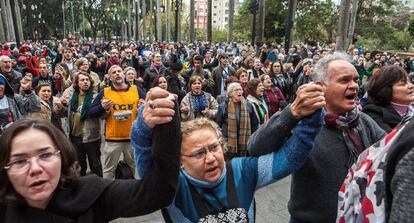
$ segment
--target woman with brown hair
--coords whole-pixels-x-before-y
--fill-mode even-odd
[[[285,72],[283,63],[280,61],[276,61],[274,62],[270,62],[269,67],[270,65],[269,73],[268,73],[271,79],[273,86],[278,87],[282,92],[284,97],[287,98],[289,95],[291,88],[292,81],[289,75]]]
[[[248,82],[248,90],[249,94],[246,100],[252,103],[254,112],[256,116],[259,121],[259,126],[260,126],[266,122],[269,118],[269,114],[267,105],[263,98],[264,92],[264,87],[260,80],[256,78],[254,78]]]
[[[282,110],[286,105],[286,101],[284,96],[280,89],[276,86],[272,85],[271,79],[269,75],[267,74],[263,74],[260,78],[261,81],[264,87],[264,99],[268,108],[269,114],[269,118],[274,114],[280,110]]]
[[[414,109],[413,105],[414,99],[414,85],[408,81],[408,76],[405,70],[399,66],[391,65],[393,66],[388,66],[381,69],[379,74],[373,76],[368,85],[368,103],[364,108],[364,112],[376,121],[379,126],[387,132],[389,132],[400,123],[401,120],[406,116],[412,116]]]
[[[192,120],[199,117],[206,117],[212,119],[214,119],[216,115],[218,107],[218,104],[215,98],[209,93],[202,90],[203,77],[198,76],[192,76],[190,79],[189,84],[191,91],[186,94],[181,103],[181,113],[182,121],[187,121]]]
[[[166,77],[162,75],[157,76],[154,80],[153,85],[152,83],[152,87],[159,87],[164,90],[167,90],[168,86]]]
[[[63,131],[61,120],[60,121],[60,116],[63,106],[59,99],[53,96],[53,91],[51,85],[48,83],[41,83],[36,87],[35,92],[36,94],[39,98],[39,100],[41,107],[40,111],[35,112],[31,112],[28,114],[28,118],[37,119],[35,118],[47,120],[49,121],[59,129]]]
[[[61,96],[65,90],[66,89],[69,87],[71,82],[69,69],[65,63],[59,63],[55,66],[53,78],[55,82],[55,89],[51,89],[56,93],[57,96]]]
[[[130,217],[147,214],[166,206],[172,202],[176,188],[180,163],[179,149],[181,142],[180,127],[179,122],[170,122],[163,117],[164,113],[171,114],[170,109],[158,108],[160,103],[164,105],[170,103],[163,99],[159,99],[160,94],[155,91],[146,99],[155,104],[154,113],[145,115],[145,120],[142,124],[152,126],[167,123],[154,129],[152,135],[159,136],[165,134],[165,126],[173,130],[166,133],[175,138],[174,143],[164,144],[158,140],[152,144],[152,152],[154,160],[154,166],[144,180],[107,180],[94,175],[80,177],[76,160],[76,152],[66,136],[49,122],[42,120],[21,119],[6,129],[0,139],[0,184],[0,219],[5,222],[32,222],[36,223],[51,222],[107,222],[120,217]]]

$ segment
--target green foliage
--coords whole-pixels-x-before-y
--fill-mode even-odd
[[[379,39],[371,38],[367,37],[369,38],[363,36],[359,36],[358,39],[358,40],[355,44],[355,45],[358,49],[360,47],[365,50],[372,50],[377,49],[378,44],[379,46],[380,41]]]
[[[369,39],[374,40],[370,43],[375,43],[375,45],[369,47],[370,50],[377,49],[381,49],[393,47],[391,43],[394,39],[394,33],[398,31],[404,31],[402,30],[397,30],[392,24],[392,19],[402,12],[395,10],[396,7],[398,7],[397,1],[393,0],[384,0],[379,2],[374,0],[366,0],[364,1],[359,1],[357,21],[355,29],[355,33],[361,36],[357,43],[358,45],[362,37],[363,41]]]
[[[365,49],[386,49],[405,50],[409,49],[414,37],[414,16],[396,0],[359,0],[355,32],[359,40],[355,43],[357,47],[361,46]],[[66,35],[70,32],[80,32],[84,28],[87,37],[101,37],[108,39],[115,35],[127,18],[127,0],[71,0],[65,2]],[[335,41],[338,22],[339,8],[332,0],[298,0],[297,10],[295,15],[294,38],[295,43],[312,40],[328,43]],[[49,39],[54,37],[63,38],[63,18],[61,0],[48,0],[42,1],[24,0],[25,7],[21,9],[23,28],[26,38],[37,32],[36,38]],[[269,42],[283,43],[284,39],[288,7],[288,0],[266,0],[264,37]],[[251,39],[252,25],[252,15],[249,10],[252,0],[244,0],[234,20],[234,41],[247,41]],[[174,7],[171,6],[171,18],[167,19],[162,12],[162,19],[163,35],[165,35],[165,22],[171,22],[171,37],[173,37],[175,23],[174,18]],[[227,31],[213,30],[213,41],[227,41]],[[188,38],[188,19],[182,17],[181,32],[183,41]],[[204,40],[206,36],[206,30],[198,29],[196,35],[197,40]],[[150,5],[147,1],[147,31],[156,24],[149,22]],[[85,16],[82,22],[82,2],[85,6],[84,10]],[[37,4],[37,9],[31,11],[31,6]],[[184,5],[182,11],[188,12],[188,7]],[[37,18],[41,12],[41,19]],[[73,6],[73,18],[72,15],[72,4]]]
[[[412,38],[414,38],[414,15],[412,15],[409,21],[408,31]]]
[[[223,42],[227,41],[227,31],[221,31],[213,28],[212,33],[212,39],[213,37],[212,41],[215,42]]]
[[[275,42],[282,42],[284,38],[285,32],[285,20],[287,16],[287,0],[266,0],[265,17],[265,21],[264,36],[268,41]],[[234,36],[236,40],[250,40],[251,38],[253,17],[251,12],[251,8],[252,0],[245,0],[241,6],[238,13],[235,17],[234,21]]]
[[[29,0],[24,2],[25,7],[21,8],[21,13],[23,28],[24,36],[30,39],[35,38],[50,39],[51,36],[62,38],[63,36],[62,8],[59,2],[51,0],[45,1],[39,1]]]
[[[241,6],[240,7],[237,15],[235,15],[234,20],[234,30],[233,34],[235,40],[239,39],[240,40],[246,41],[250,39],[251,37],[252,22],[253,20],[252,15],[249,10],[249,6],[251,5],[252,0],[245,0]],[[266,32],[266,26],[265,28],[265,34]]]
[[[331,0],[324,1],[310,0],[305,1],[299,1],[297,9],[296,17],[295,32],[295,39],[302,41],[312,40],[317,41],[329,43],[333,42],[335,38],[336,28],[337,30],[339,9]]]
[[[393,38],[394,36],[393,41],[390,41],[389,49],[402,50],[407,51],[409,50],[412,43],[413,39],[407,29],[406,30],[402,31],[395,32]]]

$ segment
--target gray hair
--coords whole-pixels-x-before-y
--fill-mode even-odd
[[[90,64],[89,60],[87,58],[83,57],[82,57],[78,59],[77,59],[74,65],[74,68],[77,70],[79,70],[79,66],[81,66],[84,62],[88,62]]]
[[[11,58],[9,56],[3,55],[1,56],[0,57],[0,62],[7,61],[11,61]]]
[[[112,66],[108,69],[108,73],[106,73],[110,75],[115,68],[120,68],[122,71],[122,68],[118,65],[114,65]],[[124,72],[123,70],[122,72]]]
[[[352,59],[349,55],[344,52],[334,52],[334,53],[326,55],[315,64],[312,74],[312,79],[313,81],[317,81],[319,80],[326,84],[328,84],[329,78],[330,80],[330,75],[327,71],[328,65],[332,62],[338,60],[342,60],[351,63]]]
[[[125,75],[127,72],[132,70],[134,74],[135,77],[137,74],[136,70],[134,70],[136,69],[130,66],[128,66],[128,68],[127,66],[124,70]]]

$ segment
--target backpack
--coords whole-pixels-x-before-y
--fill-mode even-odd
[[[399,125],[382,139],[361,153],[356,163],[350,168],[346,177],[338,193],[338,200],[337,223],[383,223],[387,222],[389,209],[391,207],[392,197],[390,189],[391,180],[398,162],[410,149],[414,147],[414,140],[412,136],[412,130],[414,127],[414,119],[409,118],[404,119]]]
[[[121,160],[121,161],[118,162],[115,172],[115,179],[134,179],[134,175],[132,170],[131,169],[125,162]]]

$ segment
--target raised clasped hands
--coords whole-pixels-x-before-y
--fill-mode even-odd
[[[296,98],[290,107],[293,117],[297,119],[301,119],[313,113],[317,110],[325,106],[326,102],[325,103],[325,98],[322,86],[321,86],[312,82],[307,84],[301,85],[298,89],[296,93]]]
[[[143,113],[143,117],[145,122],[150,128],[154,128],[157,125],[164,124],[170,122],[173,118],[175,112],[174,108],[177,95],[169,93],[169,92],[158,87],[150,89],[149,93],[147,91],[147,96],[145,102]]]

